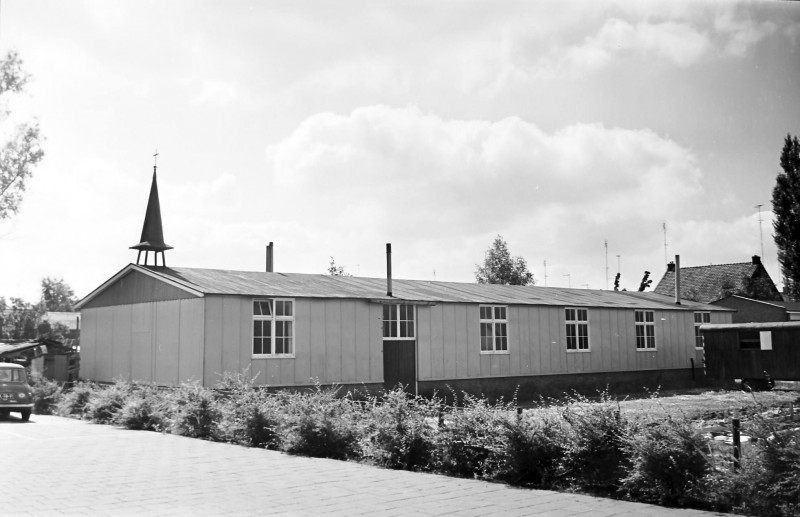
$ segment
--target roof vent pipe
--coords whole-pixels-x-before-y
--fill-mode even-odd
[[[681,293],[680,286],[680,256],[676,254],[675,259],[674,269],[675,273],[675,305],[681,305],[680,294]]]
[[[391,250],[391,243],[387,243],[386,246],[387,273],[387,296],[392,298],[392,273]]]
[[[274,268],[273,259],[273,242],[269,242],[268,246],[266,248],[266,272],[273,272]]]

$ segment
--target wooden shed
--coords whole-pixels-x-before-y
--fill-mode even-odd
[[[718,324],[702,325],[700,329],[705,345],[705,366],[707,378],[719,381],[732,381],[737,380],[754,388],[768,388],[776,380],[800,381],[800,321],[786,322]]]
[[[614,387],[635,389],[690,384],[699,371],[697,329],[701,323],[729,323],[731,310],[693,302],[674,303],[674,299],[658,294],[526,286],[510,286],[395,279],[387,290],[387,279],[145,266],[130,264],[78,303],[82,316],[82,377],[96,381],[131,380],[172,386],[192,379],[210,387],[225,373],[249,369],[258,384],[276,387],[303,387],[318,383],[375,388],[391,387],[401,383],[420,395],[451,390],[510,396],[518,387],[522,398],[580,388],[588,389]]]

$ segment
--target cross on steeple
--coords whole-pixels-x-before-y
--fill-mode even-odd
[[[159,154],[157,148],[156,148],[155,152],[153,156],[154,156],[154,170],[157,166],[157,158]]]

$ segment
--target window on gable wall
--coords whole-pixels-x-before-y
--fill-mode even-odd
[[[636,344],[637,350],[656,349],[655,334],[654,312],[647,310],[635,310]]]
[[[704,323],[710,323],[710,312],[694,312],[694,328],[695,332],[696,348],[703,348],[703,338],[700,332],[700,326]]]
[[[383,306],[383,335],[384,339],[408,339],[410,340],[415,338],[415,321],[414,306],[406,304],[392,304]]]
[[[293,345],[294,316],[293,305],[293,300],[281,299],[270,299],[266,300],[253,300],[253,357],[293,357],[294,352]]]
[[[588,330],[589,326],[588,319],[588,309],[570,308],[565,308],[565,314],[567,349],[569,351],[589,351],[589,343]]]
[[[507,316],[507,306],[479,306],[479,313],[481,340],[481,353],[504,353],[508,351]]]

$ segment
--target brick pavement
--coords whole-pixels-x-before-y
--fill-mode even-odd
[[[442,515],[465,516],[586,516],[601,517],[624,516],[706,516],[719,514],[646,505],[557,492],[513,488],[500,484],[428,474],[389,470],[347,462],[290,456],[282,453],[149,432],[139,432],[56,417],[34,415],[28,424],[11,417],[0,421],[0,483],[4,495],[0,515],[24,516],[77,515],[138,515],[169,516],[242,515],[427,516]]]

